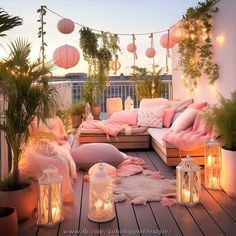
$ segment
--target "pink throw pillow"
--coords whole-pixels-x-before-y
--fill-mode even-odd
[[[194,103],[189,105],[188,108],[194,108],[200,110],[206,106],[207,106],[207,102],[202,102],[204,103]]]
[[[74,160],[78,165],[79,167],[83,169],[88,170],[95,164],[100,162],[104,162],[111,165],[115,167],[125,160],[125,159],[121,152],[114,146],[110,144],[106,143],[88,143],[90,144],[85,144],[81,146],[74,150],[71,154]]]
[[[137,125],[138,114],[136,110],[124,110],[126,111],[114,112],[111,116],[111,117],[106,120],[107,122],[112,123],[122,123],[135,126]]]
[[[169,106],[169,108],[176,108],[176,112],[183,112],[188,106],[189,105],[193,103],[193,99],[188,99],[186,100],[171,100]]]
[[[176,111],[176,108],[167,108],[166,110],[165,108],[163,119],[163,126],[167,128],[169,128],[171,125],[171,123]]]
[[[179,132],[184,130],[188,128],[189,126],[193,125],[193,123],[197,115],[198,111],[197,109],[192,108],[188,108],[183,112],[182,112],[180,116],[175,120],[171,127],[171,131],[175,132]]]
[[[138,119],[138,123],[136,123],[140,126],[147,127],[151,127],[162,128],[163,122],[164,108],[165,110],[166,106],[157,106],[159,107],[141,108],[139,110]]]

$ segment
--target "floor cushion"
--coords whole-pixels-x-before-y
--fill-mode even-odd
[[[117,148],[110,144],[104,143],[88,143],[90,144],[85,144],[81,146],[80,146],[71,153],[73,158],[79,167],[87,171],[95,164],[100,162],[104,162],[111,165],[115,167],[125,160],[124,156],[122,154]]]

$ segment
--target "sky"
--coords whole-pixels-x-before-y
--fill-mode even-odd
[[[0,6],[11,15],[18,16],[23,18],[23,25],[15,28],[7,32],[7,36],[0,39],[0,58],[8,56],[8,43],[20,37],[28,40],[32,45],[31,59],[36,60],[39,55],[41,43],[38,37],[38,30],[39,24],[37,21],[39,17],[37,10],[41,5],[45,5],[51,10],[66,18],[83,25],[103,31],[107,31],[115,33],[126,33],[130,34],[141,33],[148,33],[166,30],[180,20],[189,7],[195,7],[199,0],[0,0]],[[46,24],[45,29],[46,30],[45,41],[47,43],[46,52],[46,60],[52,60],[52,54],[56,48],[66,44],[72,45],[77,48],[80,54],[80,61],[74,68],[66,69],[55,67],[53,75],[63,75],[70,73],[87,72],[87,62],[83,60],[82,50],[79,47],[79,33],[80,27],[76,23],[75,30],[70,34],[62,34],[57,29],[57,23],[61,18],[48,11],[45,17]],[[121,69],[117,72],[118,76],[121,73],[127,75],[132,72],[131,68],[133,64],[133,55],[126,50],[127,45],[132,42],[132,36],[119,36],[120,41],[121,53],[119,53],[119,60],[121,64]],[[152,59],[145,57],[145,50],[150,47],[150,39],[148,34],[144,36],[136,36],[137,54],[138,58],[136,61],[136,66],[145,67],[151,70]],[[164,33],[154,34],[154,47],[157,52],[155,59],[155,63],[161,67],[165,67],[165,49],[160,46],[160,38]],[[169,65],[171,69],[171,59],[169,59]]]

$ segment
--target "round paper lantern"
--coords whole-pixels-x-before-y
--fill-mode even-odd
[[[75,47],[69,45],[66,45],[59,47],[54,51],[53,56],[53,60],[55,64],[59,67],[65,68],[66,69],[74,67],[79,62],[80,56],[79,52],[78,51]]]
[[[170,30],[170,36],[171,40],[175,43],[179,43],[185,36],[185,33],[184,29],[180,28],[182,27],[176,26]]]
[[[160,39],[160,43],[162,47],[168,49],[174,47],[175,43],[176,42],[172,41],[170,35],[169,36],[169,44],[168,41],[168,33],[163,35],[162,35]]]
[[[145,53],[145,55],[149,58],[153,58],[156,54],[156,52],[154,48],[148,48]]]
[[[116,61],[112,61],[111,64],[111,69],[115,71],[115,72],[120,69],[121,65],[119,61],[115,60]]]
[[[136,52],[137,48],[137,46],[135,44],[131,43],[127,46],[127,50],[131,53],[132,53]]]
[[[75,26],[73,21],[69,19],[65,18],[64,18],[60,20],[57,25],[58,31],[64,34],[68,34],[72,32],[73,32]]]

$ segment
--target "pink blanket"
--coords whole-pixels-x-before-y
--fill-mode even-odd
[[[211,133],[212,131],[207,128],[203,119],[202,114],[198,114],[194,122],[193,127],[191,127],[186,130],[179,132],[180,133],[174,132],[170,132],[166,134],[163,136],[163,140],[184,151],[191,151],[196,149],[204,145],[211,137]]]
[[[91,129],[95,129],[94,128],[102,130],[105,134],[113,136],[116,136],[121,132],[129,125],[125,124],[110,123],[106,121],[95,120],[91,121],[83,122],[83,128]]]

